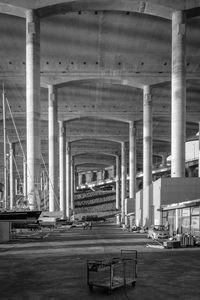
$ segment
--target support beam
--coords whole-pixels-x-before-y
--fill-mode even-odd
[[[179,214],[180,210],[179,209],[175,209],[175,229],[176,233],[178,233],[179,223]]]
[[[74,159],[71,155],[71,211],[73,215],[74,209]]]
[[[48,88],[48,126],[49,148],[49,211],[52,212],[59,209],[58,206],[58,160],[58,155],[57,151],[58,147],[58,142],[57,138],[58,134],[57,113],[57,95],[55,87],[53,85],[49,85]]]
[[[70,204],[71,190],[71,158],[71,146],[70,142],[67,141],[66,144],[66,216],[69,217],[70,217],[70,210],[71,202]]]
[[[116,209],[118,209],[119,211],[120,207],[120,162],[118,154],[116,157]]]
[[[142,225],[144,226],[148,226],[151,224],[150,215],[150,185],[152,182],[152,100],[149,86],[144,86],[143,91],[143,208]]]
[[[133,200],[130,201],[133,201],[134,210],[135,212],[135,204],[136,186],[136,129],[135,124],[132,120],[129,125],[129,198]]]
[[[167,165],[167,153],[162,153],[162,164],[161,162],[162,166],[162,167],[166,167]]]
[[[59,121],[59,179],[60,187],[59,185],[60,205],[60,211],[64,212],[62,216],[64,220],[66,217],[66,129],[65,124],[63,121]]]
[[[26,108],[27,148],[27,189],[29,204],[29,208],[32,210],[36,208],[36,196],[35,191],[39,188],[40,182],[40,117],[40,22],[39,18],[33,10],[27,10],[26,13]]]
[[[185,152],[186,130],[186,65],[185,67],[186,61],[186,19],[184,11],[174,11],[172,14],[172,70],[171,91],[172,91],[171,116],[171,177],[185,177]]]
[[[126,179],[127,175],[126,164],[126,153],[125,142],[122,142],[121,145],[121,223],[124,224],[125,222],[125,207],[126,189]]]
[[[74,186],[74,191],[76,192],[77,187],[79,183],[78,184],[79,180],[79,175],[77,171],[77,168],[74,164],[74,169],[75,175],[74,173],[75,177]],[[74,163],[75,165],[75,162]]]
[[[79,172],[78,175],[78,186],[80,187],[82,184],[82,173]]]

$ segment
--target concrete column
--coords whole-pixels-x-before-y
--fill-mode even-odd
[[[172,72],[171,89],[172,93],[171,116],[171,177],[185,177],[185,157],[186,123],[186,73],[185,62],[186,58],[185,52],[186,44],[185,13],[181,11],[174,11],[172,14]]]
[[[134,212],[135,210],[135,203],[136,185],[136,130],[134,122],[130,122],[129,127],[129,198],[133,199],[133,200]]]
[[[25,158],[23,158],[23,195],[26,200],[27,198],[27,163]]]
[[[9,155],[10,171],[10,209],[12,210],[14,205],[15,205],[14,201],[15,197],[15,169],[14,165],[15,149],[15,144],[13,143],[9,143]]]
[[[71,155],[71,208],[73,214],[74,208],[74,159]]]
[[[117,154],[116,159],[116,209],[119,210],[120,210],[120,158]],[[116,222],[118,224],[120,224],[120,217],[121,216],[117,215]]]
[[[44,170],[41,170],[40,179],[40,186],[41,192],[40,196],[41,200],[41,210],[44,210],[45,209],[45,205],[44,202],[45,204],[44,197],[44,186],[45,188],[44,181]]]
[[[15,195],[19,194],[18,193],[18,180],[19,179],[15,178]]]
[[[78,185],[81,186],[82,184],[82,174],[80,173],[78,173]]]
[[[81,184],[79,185],[86,184],[86,173],[81,173],[80,176],[80,180]]]
[[[127,175],[126,164],[126,155],[125,142],[122,142],[121,145],[121,221],[124,225],[125,221],[125,207],[126,189],[126,179]]]
[[[176,233],[177,233],[179,226],[179,211],[177,208],[175,211],[175,227]]]
[[[86,174],[86,183],[88,184],[92,182],[92,172],[91,171],[87,171]]]
[[[49,184],[48,178],[45,172],[44,175],[44,210],[48,210],[49,208],[48,193],[49,189],[48,182]]]
[[[142,215],[143,226],[149,226],[151,222],[150,217],[150,185],[152,182],[152,101],[151,97],[150,88],[149,86],[144,86],[143,91],[143,217]]]
[[[71,201],[70,203],[71,195],[71,146],[70,142],[67,141],[66,144],[66,216],[69,217],[70,217],[70,211]]]
[[[166,167],[167,165],[167,153],[163,153],[162,156],[162,167]]]
[[[120,209],[120,163],[119,156],[116,156],[116,209]]]
[[[55,87],[49,84],[48,89],[48,127],[49,149],[49,211],[51,212],[59,209],[58,206],[58,155],[57,151],[58,147],[58,142],[57,138],[58,134],[57,110],[57,95]]]
[[[26,13],[26,111],[27,143],[27,190],[30,210],[36,209],[35,193],[40,183],[40,116],[40,22],[39,18],[33,10],[27,10]]]
[[[66,129],[65,124],[63,121],[59,121],[59,180],[60,186],[59,190],[60,206],[60,211],[64,212],[63,213],[63,219],[67,218],[66,217]]]
[[[76,191],[77,187],[79,183],[78,184],[79,180],[79,175],[77,171],[77,168],[74,164],[74,179],[75,177],[74,182],[74,191]]]
[[[42,169],[40,176],[40,184],[41,190],[43,193],[44,187],[43,175],[44,171]]]

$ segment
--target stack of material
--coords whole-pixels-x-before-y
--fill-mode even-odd
[[[181,238],[181,245],[182,247],[193,246],[195,245],[195,240],[194,236],[193,236],[190,234],[183,234]]]

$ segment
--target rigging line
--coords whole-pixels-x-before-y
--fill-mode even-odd
[[[42,153],[40,155],[42,159],[42,161],[44,165],[46,173],[52,188],[53,188],[53,192],[55,197],[56,203],[59,207],[59,203],[58,198],[56,194],[51,180],[49,176],[48,170],[47,170],[46,166]]]
[[[20,145],[23,157],[26,163],[27,163],[27,161],[22,145],[21,140],[19,136],[19,135],[15,122],[11,109],[7,96],[6,98],[5,96],[6,100],[9,110],[13,124],[14,128],[16,132],[17,137]],[[27,170],[30,177],[32,180],[32,175],[28,166],[28,163],[27,166]]]
[[[20,174],[19,169],[17,165],[16,159],[15,158],[13,154],[13,158],[16,169],[21,183],[22,182],[23,182]]]
[[[16,160],[14,155],[12,152],[12,157],[15,165],[16,171],[17,169],[18,176],[20,180],[21,183],[22,181],[22,179],[20,175],[19,168],[18,168]],[[10,140],[9,139],[8,135],[7,134],[7,139],[9,144],[11,144]]]
[[[9,110],[11,117],[14,127],[14,128],[16,132],[17,136],[21,149],[22,153],[24,158],[26,159],[26,157],[22,146],[20,138],[18,132],[14,119],[10,106],[7,96],[6,99]]]

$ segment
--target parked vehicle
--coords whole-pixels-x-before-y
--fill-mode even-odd
[[[71,228],[75,228],[73,227],[79,228],[83,228],[85,226],[85,222],[79,221],[74,221],[71,226]]]
[[[164,225],[152,225],[148,230],[147,236],[148,238],[157,239],[165,239],[169,238],[169,229],[168,231]]]

